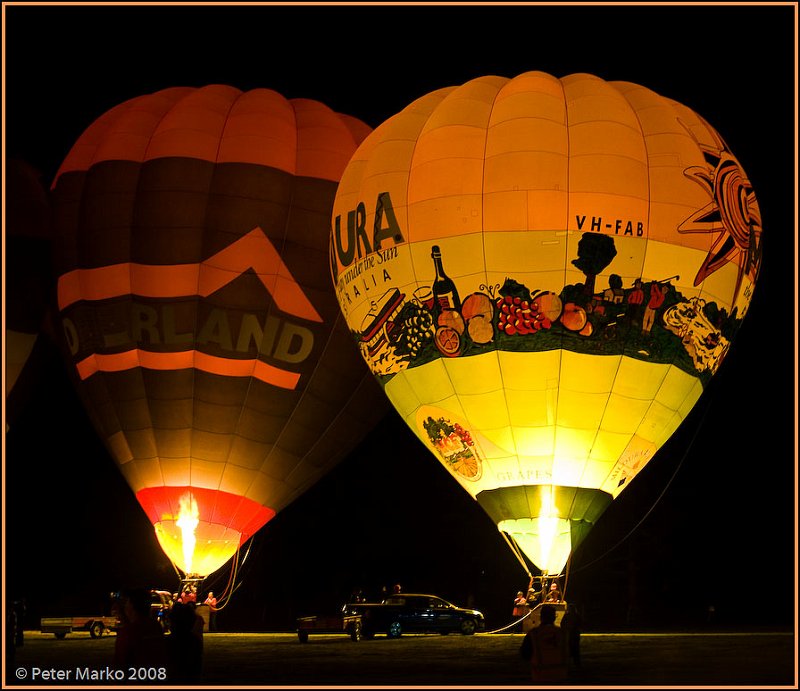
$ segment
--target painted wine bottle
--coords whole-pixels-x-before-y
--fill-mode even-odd
[[[460,310],[461,303],[457,289],[454,282],[445,272],[443,267],[441,251],[438,245],[432,246],[432,258],[434,263],[435,275],[432,290],[434,298],[434,309],[440,312],[446,309],[451,309]]]

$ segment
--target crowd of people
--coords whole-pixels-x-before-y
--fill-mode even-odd
[[[548,587],[546,581],[540,578],[531,578],[526,594],[522,591],[518,591],[514,600],[512,614],[516,618],[524,618],[540,604],[547,603],[551,604],[558,603],[563,601],[563,596],[557,580],[553,578]]]
[[[514,600],[512,613],[515,619],[514,625],[516,629],[526,631],[520,650],[520,655],[531,664],[531,678],[536,683],[558,682],[567,678],[570,666],[580,668],[580,640],[582,625],[580,613],[574,603],[565,603],[562,592],[556,578],[548,584],[542,579],[535,581],[531,579],[527,594],[519,590]],[[530,620],[530,616],[533,611],[538,612],[539,624],[525,627],[524,623]],[[560,623],[556,623],[558,609],[564,611]]]
[[[178,593],[174,593],[166,609],[161,609],[158,616],[154,615],[152,604],[152,591],[145,588],[128,590],[121,593],[116,610],[120,622],[114,649],[114,666],[120,669],[143,668],[164,670],[164,681],[176,684],[190,684],[200,681],[202,674],[203,638],[207,623],[197,608],[197,587],[189,583]],[[208,608],[208,631],[216,631],[217,598],[211,590],[203,602]]]

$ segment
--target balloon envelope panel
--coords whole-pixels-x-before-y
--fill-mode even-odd
[[[761,225],[757,201],[745,173],[716,130],[688,108],[638,85],[578,74],[559,79],[538,71],[512,78],[485,77],[427,94],[376,129],[361,145],[342,176],[334,207],[330,265],[339,303],[364,357],[399,413],[428,448],[505,531],[515,535],[539,568],[555,573],[615,496],[619,495],[683,421],[719,367],[750,304],[761,261]]]
[[[324,474],[356,444],[385,411],[381,393],[351,343],[326,274],[330,212],[338,179],[349,157],[370,128],[307,98],[288,100],[268,88],[243,92],[228,86],[168,89],[120,104],[91,125],[66,157],[53,184],[57,237],[58,306],[69,367],[95,425],[157,531],[162,547],[183,572],[206,575],[223,564],[247,538]],[[196,545],[193,557],[182,554],[187,544],[180,525],[191,525]]]
[[[6,166],[5,246],[5,347],[6,397],[8,401],[23,370],[29,361],[43,325],[52,283],[49,258],[51,237],[50,222],[50,201],[40,173],[30,164],[20,159],[7,159]],[[14,418],[18,408],[12,404],[7,410],[7,418]]]

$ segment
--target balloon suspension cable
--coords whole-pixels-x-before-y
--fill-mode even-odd
[[[587,563],[580,566],[577,570],[579,572],[598,562],[615,550],[631,536],[647,518],[652,512],[666,493],[680,470],[695,442],[703,425],[711,405],[710,401],[705,408],[703,415],[684,453],[668,481],[649,509],[629,532],[624,536],[613,546],[597,558]]]
[[[534,609],[530,609],[527,613],[520,617],[514,619],[508,624],[493,630],[484,632],[487,634],[491,634],[502,633],[514,627],[521,626],[523,621],[530,617],[533,613]],[[512,549],[517,557],[523,565],[530,578],[530,582],[533,583],[533,578],[524,561],[520,554],[518,554],[514,546],[513,547],[509,541],[509,545]],[[505,533],[503,533],[503,534],[505,538]]]
[[[510,548],[512,552],[520,563],[530,579],[534,579],[525,561],[521,551],[512,538],[504,532],[500,531]]]
[[[238,589],[238,585],[234,585],[239,573],[240,568],[250,551],[252,541],[248,546],[247,551],[240,561],[240,547],[237,547],[232,559],[231,567],[226,578],[226,583],[224,587],[217,598],[217,610],[221,609],[228,603],[233,592]],[[222,576],[222,572],[218,571],[214,575],[201,579],[205,589],[210,592],[216,590]],[[180,570],[175,568],[176,572],[182,585],[186,581],[196,579],[190,579],[186,576],[181,574]]]
[[[534,610],[530,610],[530,611],[521,617],[515,619],[510,623],[502,627],[490,631],[486,631],[487,634],[492,634],[501,633],[511,628],[516,626],[532,615]]]
[[[522,566],[529,578],[531,584],[533,581],[533,576],[530,571],[519,548],[510,536],[500,530],[501,534],[506,541],[509,547]],[[526,619],[533,613],[532,609],[523,616],[515,619],[510,623],[497,629],[485,632],[489,634],[501,633],[511,628],[516,626]]]
[[[180,570],[174,562],[170,559],[170,562],[173,567],[174,570],[179,584],[179,590],[181,585],[183,580],[183,576]]]
[[[237,547],[229,572],[228,579],[222,592],[217,600],[216,610],[222,610],[230,601],[233,590],[232,585],[235,580],[238,567],[239,547]]]
[[[567,600],[567,589],[569,581],[569,576],[571,568],[572,552],[570,552],[567,561],[565,568],[564,575],[564,586],[562,592],[562,599],[565,603]]]
[[[241,581],[237,581],[239,574],[241,568],[249,555],[253,542],[252,537],[248,542],[247,548],[243,556],[239,559],[241,552],[241,547],[237,548],[230,571],[228,581],[218,601],[217,609],[219,610],[225,607],[230,601],[233,594],[241,585]]]

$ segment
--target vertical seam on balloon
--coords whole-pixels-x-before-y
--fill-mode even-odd
[[[84,257],[80,252],[80,244],[78,238],[78,230],[81,225],[86,205],[86,196],[85,191],[91,168],[98,162],[97,153],[100,147],[100,142],[94,148],[84,170],[79,172],[83,177],[79,206],[78,219],[74,227],[74,233],[71,239],[76,251],[78,267],[82,266]],[[108,452],[113,462],[121,468],[122,464],[118,464],[108,447],[110,438],[114,435],[107,428],[102,430],[102,441]],[[96,379],[97,384],[101,384],[109,400],[114,401],[110,396],[105,373],[100,378]],[[118,410],[112,405],[115,420],[120,431],[125,439],[125,432],[122,426]],[[88,414],[93,426],[101,419]],[[80,284],[79,294],[83,296],[83,286]],[[130,110],[128,105],[120,116]],[[83,400],[83,393],[79,391],[79,398]],[[118,121],[119,116],[113,119],[114,124]],[[113,123],[106,128],[107,133]],[[81,272],[77,272],[80,278]],[[102,115],[97,119],[102,119]]]
[[[646,221],[647,233],[644,239],[645,244],[640,271],[640,275],[645,266],[650,239],[649,238],[652,197],[648,147],[647,140],[638,111],[628,98],[627,91],[622,91],[616,83],[609,82],[607,87],[614,90],[629,108],[630,113],[637,123],[645,156],[647,191],[647,217]],[[633,329],[629,328],[621,345],[621,353],[614,376],[606,405],[607,410],[619,374],[628,349],[629,341],[633,340]],[[631,435],[625,449],[632,443],[648,413],[653,408],[653,400],[651,400],[639,423]],[[604,484],[609,478],[611,474],[619,465],[622,454],[620,454],[606,477]],[[595,443],[602,428],[602,419],[595,436]],[[653,455],[658,452],[657,448]],[[653,459],[651,457],[646,463]]]
[[[420,280],[417,274],[417,268],[414,259],[414,255],[411,249],[413,243],[411,231],[410,212],[411,205],[410,198],[411,179],[413,172],[413,165],[417,152],[420,135],[436,109],[452,91],[452,89],[443,95],[435,105],[431,107],[424,121],[420,124],[413,142],[412,150],[408,160],[408,173],[406,179],[405,208],[406,224],[405,222],[406,231],[408,236],[406,240],[408,252],[408,259],[410,266],[413,285],[420,285]],[[434,333],[437,325],[433,323]],[[401,113],[394,117],[403,117]],[[417,101],[414,101],[409,107],[413,106]]]
[[[668,363],[665,369],[664,373],[659,382],[654,395],[650,400],[646,410],[645,411],[640,422],[633,433],[632,437],[638,436],[639,431],[647,419],[649,414],[654,408],[657,401],[658,392],[663,388],[664,383],[674,366],[672,363]],[[647,441],[656,447],[652,454],[637,472],[637,475],[655,456],[663,445],[657,445],[653,442],[648,440]],[[677,427],[679,427],[683,420],[682,419],[674,431],[677,431]],[[664,427],[662,426],[659,433],[663,432]],[[677,410],[674,412],[677,414]]]
[[[345,403],[340,403],[338,411],[329,422],[325,429],[317,432],[317,439],[308,449],[303,459],[305,459],[322,443],[322,439],[340,418],[344,415],[348,408],[351,401],[356,398],[356,393],[364,382],[365,376],[372,377],[371,373],[367,371],[365,375],[354,385]],[[339,314],[335,318],[333,326],[329,333],[321,354],[313,371],[309,377],[310,382],[323,361],[331,343],[334,330],[342,323],[343,315]],[[300,488],[295,488],[290,498],[285,503],[291,503],[303,490]],[[331,459],[341,456],[341,450],[331,451]],[[308,387],[306,387],[301,396],[301,401],[308,391]],[[297,465],[289,474],[288,479],[297,468]]]
[[[239,437],[239,430],[247,399],[254,384],[254,373],[259,360],[259,350],[252,361],[250,377],[248,377],[245,391],[239,407],[238,418],[234,426],[227,434],[227,449],[220,474],[217,483],[217,489],[223,491],[222,486],[226,469],[229,463],[233,465],[232,459],[235,440]],[[207,225],[207,217],[208,207],[215,184],[220,164],[220,153],[226,133],[231,115],[237,104],[244,95],[243,90],[237,90],[236,94],[229,104],[218,142],[209,191],[203,225],[203,239],[205,240]],[[200,295],[200,283],[202,271],[202,267],[198,272],[198,287],[197,294]],[[193,386],[194,386],[199,373],[195,367],[193,371]],[[193,392],[193,405],[196,398]],[[198,307],[202,299],[198,298]],[[194,410],[193,412],[193,430],[194,426]],[[196,314],[199,320],[199,309]],[[195,333],[197,333],[197,325],[195,325]],[[245,232],[250,232],[245,227]]]
[[[137,167],[136,180],[130,206],[130,214],[127,226],[127,251],[126,256],[130,259],[134,247],[133,238],[133,228],[136,212],[138,195],[137,190],[142,178],[142,170],[144,165],[143,156],[138,160],[133,160]],[[141,386],[143,403],[148,415],[148,428],[153,447],[156,453],[156,457],[160,458],[156,441],[144,376],[141,368],[137,368],[137,373]],[[119,375],[103,372],[101,378],[111,406],[117,415],[120,431],[130,451],[129,436],[129,430],[123,427],[117,408],[119,401],[108,392],[107,381]],[[136,105],[149,102],[153,97],[152,93],[131,100],[122,117],[129,116]],[[129,263],[128,282],[131,301],[133,297],[133,289],[131,271],[133,263]],[[141,476],[141,466],[136,462],[140,459],[135,457],[131,449],[131,460],[134,464],[137,476]],[[160,462],[158,462],[158,471],[163,483],[163,475]],[[115,123],[119,122],[118,118]]]
[[[208,210],[218,163],[220,142],[223,136],[225,123],[223,125],[217,145],[215,160],[210,161],[212,168],[207,185],[205,200],[205,208],[203,212],[200,230],[200,266],[197,272],[197,282],[195,302],[195,320],[193,331],[196,344],[199,335],[200,313],[200,307],[205,298],[201,297],[200,285],[202,273],[202,263],[206,247]],[[192,352],[191,383],[191,394],[190,398],[191,416],[189,432],[189,452],[187,460],[188,466],[188,475],[186,483],[190,488],[194,486],[193,472],[194,468],[193,460],[196,424],[197,404],[197,380],[200,375],[196,361],[198,354],[197,347]],[[192,96],[201,94],[210,90],[208,86],[203,86],[192,92]],[[221,479],[216,489],[220,489]]]
[[[148,395],[147,384],[143,371],[140,366],[137,373],[141,382],[145,405],[149,424],[148,429],[155,452],[155,458],[158,469],[159,481],[162,486],[166,485],[166,480],[161,462],[161,450],[158,443],[157,427],[154,423],[153,412],[151,408],[151,399]],[[175,101],[172,101],[169,107],[163,110],[159,119],[153,124],[148,133],[148,140],[138,162],[139,168],[133,193],[133,209],[134,215],[137,206],[139,197],[138,193],[142,182],[142,175],[147,157],[147,153],[153,138],[153,134],[167,115],[175,105]],[[128,250],[127,255],[129,260],[133,259],[133,218],[128,228]],[[155,99],[157,94],[162,92],[157,92],[144,97],[149,101]],[[133,270],[134,262],[130,260],[129,271],[129,277]],[[133,296],[133,286],[131,285],[131,296]]]
[[[298,174],[300,139],[300,129],[297,106],[301,103],[303,99],[285,99],[285,103],[290,107],[294,120],[294,126],[292,130],[295,134],[294,149],[295,159],[293,169],[289,171],[290,187],[290,193],[286,205],[286,214],[280,247],[275,247],[280,257],[284,256],[286,246],[292,221],[292,209],[296,190]],[[305,387],[299,393],[298,399],[286,419],[277,436],[274,440],[258,471],[271,479],[273,478],[266,474],[263,469],[268,466],[267,460],[279,449],[278,445],[284,435],[289,423],[295,415],[298,407],[303,399]],[[276,482],[288,487],[288,480],[302,463],[302,458],[298,463],[294,465],[286,476]],[[267,315],[271,314],[275,308],[274,299],[269,305]],[[252,480],[247,491],[253,486]],[[306,386],[309,381],[305,379]]]
[[[565,287],[569,258],[569,247],[570,243],[569,230],[569,221],[571,210],[571,159],[570,150],[571,142],[570,119],[570,111],[563,79],[558,77],[557,81],[562,93],[562,101],[564,109],[564,125],[566,144],[566,164],[567,168],[566,195],[566,215],[564,221],[564,229],[565,245],[563,272]],[[558,352],[558,380],[555,389],[555,399],[553,412],[552,435],[552,449],[551,478],[557,462],[558,421],[558,413],[560,390],[564,360],[564,343],[565,335],[562,331],[558,340],[559,345]],[[562,301],[562,315],[564,305]]]
[[[161,450],[157,441],[157,427],[154,423],[154,419],[150,403],[145,375],[140,362],[140,366],[136,368],[140,379],[150,423],[148,429],[156,455],[158,471],[161,485],[166,486],[166,479],[163,471]],[[184,97],[180,96],[169,105],[162,113],[158,121],[154,123],[149,131],[147,142],[138,162],[139,167],[133,200],[140,198],[138,192],[141,184],[143,169],[148,159],[148,153],[154,132],[158,129],[166,116],[171,112],[175,105]],[[131,260],[134,243],[133,218],[131,218],[128,237],[129,249],[127,256]],[[164,93],[160,91],[155,94],[150,94],[139,100],[153,101],[158,94]],[[131,273],[135,264],[132,260],[129,264],[129,271]],[[133,286],[131,281],[131,295],[133,295]],[[134,214],[136,208],[134,204]]]
[[[511,84],[513,78],[505,80],[504,84],[496,90],[488,118],[485,135],[482,177],[481,212],[481,223],[482,229],[481,240],[483,255],[483,266],[485,284],[489,292],[488,271],[486,265],[486,223],[485,202],[486,156],[488,148],[489,132],[497,100],[503,88]],[[517,472],[522,476],[522,464],[520,458],[520,449],[512,422],[511,413],[499,349],[496,342],[492,350],[496,361],[506,413],[506,422],[513,445],[513,451],[516,461]],[[490,294],[493,310],[496,306],[495,298]]]
[[[650,240],[649,236],[650,232],[650,224],[652,201],[651,176],[651,172],[649,164],[649,154],[646,137],[642,126],[642,122],[636,109],[627,96],[628,91],[623,92],[619,87],[622,86],[612,82],[610,86],[614,88],[625,101],[638,124],[642,140],[642,145],[645,152],[645,163],[647,166],[647,217],[646,222],[647,234],[644,238],[644,250],[642,254],[641,266],[639,268],[639,277],[641,280],[645,266]],[[633,341],[632,333],[635,331],[629,328],[623,341],[622,346],[622,353],[623,357],[628,349],[629,342]]]
[[[317,438],[307,450],[304,459],[305,459],[322,443],[322,439],[346,411],[350,403],[355,397],[355,393],[363,383],[365,376],[372,378],[372,375],[366,367],[365,372],[353,388],[345,404],[340,405],[338,412],[329,422],[325,429],[317,432]],[[320,354],[306,380],[309,385],[324,362],[335,331],[343,321],[343,313],[337,308],[333,324],[329,330]],[[359,146],[352,132],[347,125],[342,115],[331,111],[332,117],[330,125],[335,125],[346,133],[352,143],[350,158]],[[295,488],[286,503],[290,503],[304,490]],[[300,394],[299,405],[309,393],[307,385]],[[363,361],[358,350],[354,347],[355,354],[358,358],[358,363],[362,365]],[[333,200],[328,215],[328,226],[330,232],[331,214],[333,204]],[[350,337],[349,329],[345,321],[343,328],[346,332],[346,338]],[[335,298],[335,287],[332,282],[333,292]],[[338,453],[331,453],[334,459],[339,452]],[[288,479],[297,467],[289,473]],[[340,175],[340,180],[344,173],[344,168]],[[335,185],[338,187],[338,180]]]
[[[420,135],[436,109],[454,89],[454,87],[442,95],[438,102],[431,107],[424,120],[419,126],[414,139],[411,153],[408,159],[408,173],[406,178],[405,209],[407,238],[406,238],[412,285],[419,285],[420,281],[417,275],[417,268],[415,264],[413,252],[411,252],[412,240],[410,217],[410,196],[411,180],[413,172],[413,166],[418,146]],[[418,426],[415,421],[414,428],[403,416],[402,418],[417,437],[418,435]],[[402,113],[418,101],[415,101],[394,117],[403,117]],[[418,404],[415,412],[419,410],[423,403],[417,395]],[[397,372],[394,376],[401,376],[404,372]],[[437,326],[434,322],[433,326],[434,332]]]

